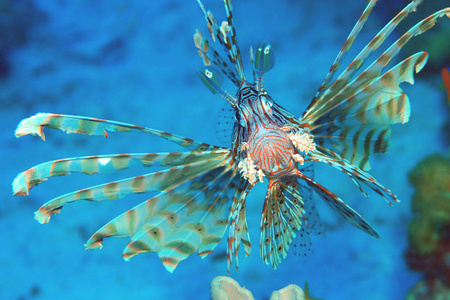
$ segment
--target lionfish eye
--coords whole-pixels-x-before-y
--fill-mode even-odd
[[[245,122],[241,117],[241,115],[239,111],[237,109],[234,116],[234,117],[237,122],[243,127],[246,127],[246,123]]]
[[[221,94],[223,93],[222,88],[223,80],[224,78],[222,73],[217,67],[211,66],[206,66],[197,69],[197,72],[200,78],[207,87],[215,94]]]

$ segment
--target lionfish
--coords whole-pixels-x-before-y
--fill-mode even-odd
[[[253,83],[246,79],[233,20],[231,0],[224,0],[226,20],[219,25],[201,1],[197,1],[206,19],[212,43],[198,29],[194,35],[194,43],[205,65],[198,70],[199,77],[214,94],[218,94],[231,105],[235,117],[230,148],[215,146],[166,132],[130,124],[101,119],[70,115],[40,113],[21,121],[15,132],[16,137],[30,134],[39,136],[45,141],[43,127],[61,130],[68,133],[108,136],[107,132],[138,132],[157,136],[184,147],[186,152],[121,154],[78,157],[54,160],[37,165],[18,175],[13,182],[13,195],[28,195],[30,189],[51,177],[67,175],[71,173],[95,174],[119,171],[138,165],[146,167],[167,167],[163,170],[90,187],[66,194],[48,201],[34,213],[38,223],[48,223],[52,214],[58,214],[65,204],[80,200],[95,201],[116,200],[130,195],[152,192],[156,195],[114,218],[92,235],[85,245],[87,249],[99,249],[105,237],[131,238],[123,253],[125,261],[142,252],[156,252],[167,270],[172,273],[179,262],[196,252],[203,258],[211,254],[229,227],[227,245],[227,261],[228,273],[234,259],[238,269],[238,252],[242,242],[246,257],[251,249],[245,210],[247,195],[258,182],[268,180],[268,189],[265,197],[260,224],[260,254],[264,263],[276,268],[285,257],[296,236],[320,232],[315,227],[318,215],[311,197],[313,191],[350,223],[367,234],[379,238],[378,234],[363,217],[332,192],[313,180],[304,169],[317,162],[326,163],[348,175],[366,197],[363,187],[369,188],[385,199],[391,205],[399,199],[366,171],[370,168],[369,157],[372,153],[384,153],[388,149],[391,124],[408,122],[411,107],[408,97],[399,86],[403,81],[413,84],[413,74],[419,72],[426,63],[428,53],[420,52],[410,56],[388,70],[387,66],[411,38],[430,29],[441,16],[450,17],[450,7],[440,10],[419,22],[388,47],[378,58],[358,73],[371,54],[379,48],[400,22],[416,9],[420,1],[414,0],[392,19],[359,53],[335,80],[335,75],[377,1],[371,0],[349,35],[315,96],[301,117],[297,118],[274,101],[264,88],[264,75],[275,66],[274,51],[270,44],[263,42],[254,51],[250,48],[250,57],[253,68]],[[235,94],[229,93],[222,87],[224,75],[238,88]],[[226,56],[222,56],[211,46],[221,44]]]

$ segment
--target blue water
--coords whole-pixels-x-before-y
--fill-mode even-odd
[[[47,142],[35,137],[14,138],[14,130],[20,120],[39,112],[63,113],[103,118],[155,128],[212,144],[221,144],[215,132],[217,113],[223,105],[223,100],[213,95],[196,76],[195,69],[202,65],[192,40],[193,31],[199,27],[206,36],[205,20],[195,0],[147,1],[91,0],[51,1],[41,0],[18,8],[14,13],[21,17],[8,30],[18,30],[11,36],[24,36],[24,41],[4,46],[0,81],[1,159],[0,254],[0,299],[164,299],[209,299],[209,282],[217,275],[226,275],[225,238],[217,247],[215,252],[202,260],[194,255],[181,263],[173,274],[168,273],[154,253],[138,255],[126,263],[120,255],[128,240],[106,239],[103,250],[85,251],[83,245],[92,233],[113,218],[146,198],[137,197],[104,203],[78,203],[67,206],[47,224],[39,226],[32,214],[45,202],[61,194],[122,177],[113,175],[99,176],[73,175],[63,178],[54,178],[33,189],[29,197],[12,198],[10,184],[17,174],[36,164],[53,159],[97,154],[172,151],[181,151],[179,147],[154,137],[137,134],[111,133],[109,138],[72,135],[46,130]],[[403,299],[421,275],[410,271],[402,257],[407,245],[407,228],[411,215],[410,204],[413,191],[406,176],[417,162],[431,153],[446,153],[442,129],[446,117],[443,91],[438,89],[441,77],[425,68],[416,78],[415,86],[404,85],[412,104],[410,123],[393,126],[391,152],[371,159],[371,174],[398,195],[402,202],[390,208],[377,194],[366,199],[346,176],[326,166],[317,166],[315,179],[340,197],[364,216],[381,235],[380,239],[373,238],[356,229],[319,201],[319,211],[327,233],[326,239],[313,238],[314,253],[306,258],[289,255],[275,271],[263,264],[259,255],[259,222],[265,191],[264,183],[250,194],[247,207],[253,252],[249,258],[241,257],[239,273],[232,270],[231,276],[252,292],[256,299],[267,299],[272,291],[293,283],[302,287],[308,282],[312,296],[327,299]],[[364,8],[366,1],[345,0],[303,1],[235,0],[234,17],[247,74],[251,78],[247,49],[263,40],[271,42],[276,54],[276,66],[267,76],[266,88],[276,102],[300,116],[316,91],[350,30]],[[376,8],[355,46],[361,49],[395,12],[386,6]],[[226,17],[221,0],[205,0],[205,5],[212,10],[218,23]],[[147,170],[138,170],[124,176],[143,174]],[[448,26],[450,20],[441,20]]]

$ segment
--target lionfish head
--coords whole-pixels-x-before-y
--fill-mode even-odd
[[[250,129],[261,124],[269,124],[277,121],[273,119],[274,108],[274,101],[264,89],[264,77],[265,73],[271,70],[275,63],[275,58],[273,50],[270,44],[264,42],[259,44],[254,54],[252,47],[250,50],[250,59],[252,63],[254,82],[249,82],[242,78],[236,94],[232,95],[223,88],[224,75],[229,76],[223,69],[210,65],[198,69],[198,74],[203,82],[214,94],[218,94],[226,100],[235,110],[235,118],[237,123],[242,127]]]

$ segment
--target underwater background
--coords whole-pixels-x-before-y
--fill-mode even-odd
[[[1,123],[0,204],[0,299],[209,299],[209,283],[218,275],[226,275],[226,238],[203,260],[194,255],[181,262],[172,275],[166,271],[155,253],[137,255],[126,263],[120,254],[127,243],[126,239],[107,239],[102,250],[85,251],[83,245],[94,232],[114,217],[150,197],[142,195],[109,202],[81,202],[67,206],[47,224],[40,226],[32,214],[45,202],[57,196],[81,188],[146,172],[138,169],[114,174],[88,176],[79,174],[51,179],[35,188],[28,197],[12,198],[11,183],[17,174],[39,163],[60,158],[99,154],[180,151],[180,147],[153,136],[129,133],[110,133],[108,139],[98,136],[70,135],[46,129],[46,142],[30,135],[17,140],[13,133],[20,120],[40,112],[60,113],[95,117],[141,125],[184,136],[207,143],[225,146],[223,137],[216,134],[217,116],[225,101],[212,94],[198,78],[195,70],[203,64],[191,38],[196,28],[207,31],[203,15],[195,0],[144,1],[140,0],[59,0],[0,0],[0,117]],[[420,161],[434,153],[448,156],[448,102],[439,71],[450,66],[450,20],[444,19],[400,53],[399,58],[434,45],[429,62],[415,78],[416,84],[401,86],[411,99],[411,115],[409,123],[392,126],[391,148],[385,155],[372,155],[370,173],[398,196],[401,202],[390,207],[375,193],[366,199],[346,176],[326,165],[315,165],[315,180],[332,191],[362,215],[380,233],[381,239],[376,239],[358,230],[316,198],[319,212],[326,231],[326,238],[312,237],[314,253],[305,258],[289,254],[276,271],[264,264],[259,256],[259,223],[267,183],[258,185],[251,193],[246,204],[253,252],[248,258],[241,257],[238,274],[233,267],[230,275],[253,293],[255,299],[268,299],[271,292],[293,283],[302,287],[308,282],[310,295],[322,299],[403,299],[422,277],[422,273],[410,270],[404,255],[409,250],[408,229],[413,216],[411,205],[415,190],[407,176]],[[364,0],[329,0],[311,1],[289,0],[234,0],[233,15],[247,76],[251,77],[248,49],[264,40],[272,44],[276,57],[275,67],[267,76],[265,88],[276,102],[295,114],[300,116],[315,94],[344,41],[366,5]],[[348,56],[352,58],[408,2],[383,0],[378,3]],[[392,41],[411,26],[431,13],[448,5],[450,0],[424,2],[387,41]],[[218,23],[226,18],[221,0],[204,0],[204,5],[213,12]]]

